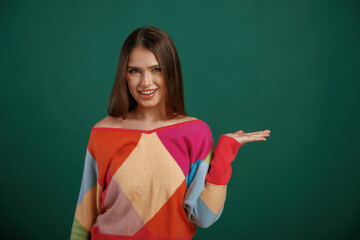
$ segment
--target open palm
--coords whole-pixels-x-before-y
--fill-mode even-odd
[[[258,141],[266,141],[266,137],[270,136],[270,130],[266,129],[268,130],[254,132],[246,133],[245,133],[241,130],[238,131],[234,133],[228,133],[224,135],[229,136],[233,138],[239,142],[239,143],[244,144],[249,142]]]

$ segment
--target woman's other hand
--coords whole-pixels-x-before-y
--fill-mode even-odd
[[[268,130],[254,132],[246,133],[245,133],[241,130],[238,131],[234,133],[229,133],[225,134],[225,135],[233,138],[239,142],[239,143],[244,144],[249,142],[258,141],[266,141],[266,137],[270,136],[270,134],[269,136],[270,130],[266,129]]]

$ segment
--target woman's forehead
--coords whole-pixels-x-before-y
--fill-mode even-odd
[[[129,56],[128,67],[151,67],[158,66],[160,65],[158,60],[154,53],[153,52],[149,50],[144,48],[139,47],[132,50],[132,51]]]

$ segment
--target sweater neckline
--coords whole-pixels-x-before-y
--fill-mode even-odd
[[[112,131],[129,132],[135,132],[146,133],[148,134],[162,130],[179,126],[184,125],[188,123],[199,121],[202,121],[199,119],[195,119],[193,120],[187,121],[173,124],[149,130],[135,129],[124,128],[110,127],[93,127],[92,130],[95,131]]]

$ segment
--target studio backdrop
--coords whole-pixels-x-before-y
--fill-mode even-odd
[[[360,1],[344,0],[314,1],[310,0],[194,1],[54,1],[36,0],[32,1],[6,0],[0,2],[0,36],[1,162],[0,172],[1,192],[0,205],[1,239],[69,239],[70,233],[81,182],[87,144],[92,127],[107,115],[107,103],[115,77],[120,49],[126,37],[137,27],[150,25],[162,28],[173,38],[180,57],[183,74],[186,113],[205,121],[210,127],[216,144],[221,134],[239,131],[250,132],[269,129],[271,134],[267,141],[247,143],[241,147],[233,164],[233,173],[230,181],[224,210],[219,220],[207,230],[199,228],[194,239],[249,239],[253,240],[276,239],[360,239],[360,127]]]

